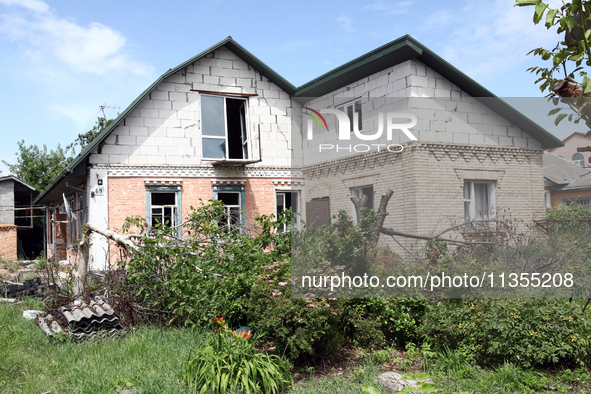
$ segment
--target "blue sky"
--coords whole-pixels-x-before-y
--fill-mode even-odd
[[[100,2],[76,1],[0,0],[0,136],[0,158],[14,163],[18,140],[24,139],[26,144],[46,145],[50,148],[72,142],[78,134],[91,128],[100,114],[99,104],[120,108],[105,110],[108,117],[114,117],[161,74],[228,36],[232,37],[248,50],[296,86],[300,85],[352,59],[405,34],[409,34],[500,97],[538,97],[542,96],[527,68],[538,63],[526,52],[537,47],[552,48],[560,37],[553,31],[532,23],[533,7],[515,8],[512,0],[476,0],[447,2],[416,0],[392,1],[385,0],[324,2],[208,1],[179,1],[168,3],[152,1],[128,2],[104,0]],[[563,139],[572,132],[572,128],[555,129],[548,129]],[[7,168],[0,165],[4,176]]]

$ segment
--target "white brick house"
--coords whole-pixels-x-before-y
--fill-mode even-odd
[[[119,228],[127,215],[144,215],[149,222],[158,219],[179,223],[189,206],[196,205],[199,199],[221,199],[228,207],[230,220],[245,222],[248,217],[274,213],[289,205],[306,219],[306,204],[335,212],[342,208],[352,213],[351,195],[371,194],[373,202],[387,189],[396,189],[388,209],[391,214],[386,225],[410,232],[428,232],[444,217],[482,214],[474,210],[485,192],[489,204],[509,207],[528,220],[544,208],[541,152],[546,148],[561,146],[561,142],[505,104],[409,36],[404,36],[344,65],[297,89],[229,37],[162,75],[135,100],[98,136],[36,200],[58,210],[64,193],[80,216],[69,225],[71,241],[82,223],[89,221],[111,228]],[[404,146],[402,154],[385,151],[354,152],[345,155],[318,151],[318,143],[338,145],[335,120],[327,116],[329,132],[316,132],[313,142],[305,137],[308,124],[307,109],[337,109],[350,114],[359,113],[362,132],[378,127],[377,112],[390,107],[416,116],[418,122],[412,129],[419,141],[412,142],[400,132],[390,142]],[[96,237],[91,247],[93,269],[103,269],[111,254],[107,241]],[[48,239],[50,254],[55,239]],[[377,106],[379,97],[386,100]]]

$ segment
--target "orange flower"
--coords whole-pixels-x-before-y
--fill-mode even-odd
[[[222,317],[218,317],[220,318],[214,318],[214,319],[212,323],[214,324],[218,324],[222,325],[224,322],[224,318]]]

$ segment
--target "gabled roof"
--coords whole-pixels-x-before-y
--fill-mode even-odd
[[[224,46],[229,49],[247,63],[255,68],[256,70],[285,91],[292,96],[295,92],[295,86],[286,80],[264,63],[240,45],[230,36],[216,44],[177,66],[168,70],[163,74],[146,89],[107,127],[71,161],[64,171],[39,195],[35,202],[43,200],[54,187],[69,176],[79,165],[83,163],[93,150],[102,143],[127,115],[135,109],[162,81],[202,58],[208,54]],[[79,176],[74,181],[80,181]]]
[[[411,59],[418,59],[476,99],[483,97],[488,99],[483,103],[540,142],[543,148],[563,146],[561,141],[450,64],[409,35],[405,35],[349,62],[297,88],[237,43],[232,37],[228,37],[190,59],[164,73],[132,102],[120,115],[74,158],[66,168],[39,196],[35,201],[36,203],[45,199],[52,190],[63,180],[79,181],[86,159],[95,148],[106,139],[125,117],[139,105],[162,81],[210,53],[225,46],[286,92],[295,99],[299,97],[318,97],[389,67]],[[78,173],[76,177],[72,176],[74,172]]]
[[[486,98],[482,103],[539,141],[544,149],[563,146],[562,141],[502,100],[409,35],[405,35],[357,58],[297,88],[295,97],[318,97],[340,88],[392,66],[411,59],[417,59],[456,85],[475,99]]]
[[[29,185],[28,184],[12,175],[10,175],[6,176],[0,177],[0,182],[3,182],[8,180],[12,180],[19,183],[32,191],[37,192],[37,190],[33,187]]]

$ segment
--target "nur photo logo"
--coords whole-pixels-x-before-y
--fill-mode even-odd
[[[340,141],[351,140],[351,133],[360,141],[376,141],[382,139],[385,131],[385,135],[386,141],[392,141],[394,133],[401,132],[412,141],[418,141],[417,137],[409,130],[417,124],[417,119],[415,115],[409,113],[387,112],[378,112],[377,116],[378,126],[374,132],[361,132],[359,129],[359,114],[355,111],[349,114],[337,109],[321,109],[318,111],[308,107],[303,107],[303,114],[307,116],[306,129],[307,140],[314,140],[314,123],[316,123],[320,131],[330,132],[328,123],[326,119],[323,115],[333,115],[336,117],[337,131],[337,139]],[[327,143],[323,143],[319,145],[319,152],[334,150],[335,152],[343,151],[363,153],[375,149],[379,151],[384,148],[391,152],[400,152],[404,149],[402,145],[398,144],[377,143],[371,144],[354,144],[344,145]]]

